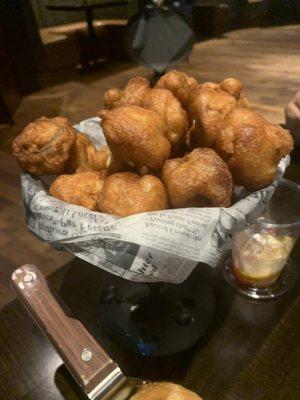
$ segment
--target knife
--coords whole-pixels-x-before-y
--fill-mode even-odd
[[[125,377],[119,367],[102,348],[100,344],[96,341],[79,320],[66,315],[59,303],[51,292],[43,275],[35,265],[27,264],[12,272],[12,284],[19,298],[25,306],[33,318],[52,343],[68,369],[87,397],[92,400],[127,400],[147,381]]]

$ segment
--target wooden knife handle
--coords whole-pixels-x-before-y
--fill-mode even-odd
[[[123,375],[118,367],[89,333],[80,321],[66,315],[55,298],[51,293],[44,277],[40,271],[32,264],[27,264],[16,270],[12,275],[12,283],[20,299],[55,347],[57,351],[72,374],[84,391],[88,393],[93,390],[98,383],[105,380],[109,376]]]

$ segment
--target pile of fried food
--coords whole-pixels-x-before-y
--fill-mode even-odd
[[[144,77],[136,77],[129,80],[124,90],[110,89],[105,94],[105,109],[98,112],[103,130],[108,145],[97,150],[88,137],[74,129],[66,118],[58,117],[50,119],[43,117],[28,125],[14,141],[13,151],[21,168],[36,176],[45,174],[58,175],[48,190],[51,195],[63,201],[90,209],[123,217],[142,212],[187,207],[230,207],[232,200],[233,184],[242,186],[251,191],[259,189],[271,183],[275,176],[280,159],[290,153],[293,147],[291,134],[278,125],[270,123],[250,107],[242,92],[242,84],[238,79],[228,78],[219,83],[207,82],[202,84],[185,73],[173,70],[163,75],[152,89]]]

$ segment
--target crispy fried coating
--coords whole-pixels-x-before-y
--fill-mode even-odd
[[[207,88],[214,89],[219,92],[221,90],[229,94],[234,97],[237,101],[237,105],[248,107],[250,107],[248,101],[244,98],[242,94],[243,88],[241,81],[236,78],[226,78],[218,84],[219,83],[211,82],[209,81],[202,84],[202,88]]]
[[[250,108],[250,105],[248,101],[243,95],[243,86],[241,82],[241,81],[236,78],[228,78],[223,80],[220,84],[220,88],[234,97],[237,101],[237,105],[243,107]]]
[[[169,90],[163,89],[150,89],[146,94],[142,104],[144,108],[157,112],[164,120],[168,129],[166,136],[172,147],[172,154],[178,154],[183,148],[188,127],[188,118],[186,113],[177,99]]]
[[[78,169],[83,170],[94,170],[98,171],[103,170],[108,168],[110,164],[111,153],[107,145],[103,146],[100,150],[97,150],[93,144],[87,136],[81,133],[76,133],[76,140],[70,150],[70,155],[65,165],[65,172],[70,173],[75,173]]]
[[[221,125],[224,119],[236,105],[236,99],[231,95],[219,88],[219,85],[211,82],[207,82],[200,87],[194,92],[190,102],[188,113],[191,126],[188,135],[188,144],[193,148],[201,146],[206,147],[214,147],[215,141],[219,134]]]
[[[108,90],[104,93],[104,100],[105,108],[107,109],[111,109],[120,102],[123,97],[123,91],[122,91],[117,88],[113,88]]]
[[[145,94],[150,88],[149,82],[146,78],[140,77],[135,77],[130,79],[125,87],[123,91],[115,88],[107,91],[104,95],[104,101],[106,109],[112,109],[118,107],[130,105],[141,105],[143,101]]]
[[[94,171],[83,171],[68,175],[66,174],[58,176],[49,188],[49,193],[53,196],[61,200],[71,204],[82,206],[94,211],[97,210],[98,200],[101,193],[106,175],[105,171],[98,172]]]
[[[119,107],[112,110],[106,110],[100,111],[98,115],[102,120],[101,125],[108,144],[114,158],[123,162],[131,167],[138,169],[142,173],[146,173],[150,171],[159,171],[170,154],[171,147],[169,142],[166,137],[168,129],[164,121],[156,112],[137,106],[127,106],[125,107]]]
[[[219,91],[220,87],[220,85],[215,82],[209,81],[205,82],[201,85],[202,88],[206,88]]]
[[[186,110],[188,107],[193,90],[197,89],[199,85],[196,79],[180,71],[175,70],[171,70],[161,77],[156,84],[155,88],[161,88],[170,90],[173,94],[179,101]]]
[[[230,77],[232,78],[227,78],[220,82],[220,88],[224,91],[228,93],[233,96],[237,101],[241,96],[243,88],[241,81],[235,78]]]
[[[163,118],[168,128],[167,137],[171,144],[173,155],[178,154],[183,147],[188,127],[188,120],[187,115],[180,103],[170,90],[162,89],[151,89],[147,80],[141,77],[137,77],[129,80],[124,90],[112,89],[105,93],[105,106],[107,109],[111,109],[124,106],[137,105],[156,112]]]
[[[218,84],[219,83],[208,81],[202,84],[202,87],[207,88],[215,89],[218,90],[222,89],[221,90],[229,94],[235,98],[237,100],[241,97],[243,88],[241,81],[236,78],[226,78]]]
[[[162,171],[162,178],[167,190],[171,204],[176,208],[187,207],[196,207],[200,206],[209,207],[230,207],[233,187],[231,175],[226,164],[221,158],[213,149],[203,148],[198,148],[181,158],[167,160]]]
[[[271,183],[276,175],[277,166],[281,158],[290,153],[293,147],[293,141],[289,132],[278,125],[272,124],[265,120],[261,115],[254,111],[246,108],[236,107],[226,118],[223,122],[219,137],[216,142],[216,149],[225,161],[226,160],[235,182],[240,185],[250,190],[257,190]]]
[[[191,391],[180,385],[167,382],[161,382],[157,383],[153,383],[142,385],[140,390],[129,399],[132,400],[202,400],[202,398],[195,393]]]
[[[152,175],[140,175],[129,172],[111,174],[106,180],[101,194],[99,200],[98,207],[100,211],[111,214],[117,215],[123,217],[143,212],[161,210],[168,208],[168,200],[167,193],[163,184],[158,178]]]
[[[75,141],[76,137],[76,132],[69,122],[67,118],[62,117],[50,118],[43,117],[29,124],[14,141],[13,146],[13,153],[22,169],[29,172],[34,175],[42,175],[44,174],[57,175],[63,172],[65,162],[69,156],[69,152],[71,147]]]
[[[193,76],[188,76],[190,75],[185,74],[185,76],[187,83],[191,90],[195,90],[196,89],[201,85]]]

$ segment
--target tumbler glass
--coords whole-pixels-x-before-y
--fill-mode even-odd
[[[232,257],[226,261],[224,268],[224,275],[227,281],[241,293],[249,297],[256,299],[267,299],[276,297],[284,293],[294,284],[297,274],[296,267],[289,258],[291,252],[300,232],[300,186],[295,183],[285,179],[281,179],[273,196],[269,202],[263,215],[252,225],[241,231],[237,232],[233,235],[233,244]]]

